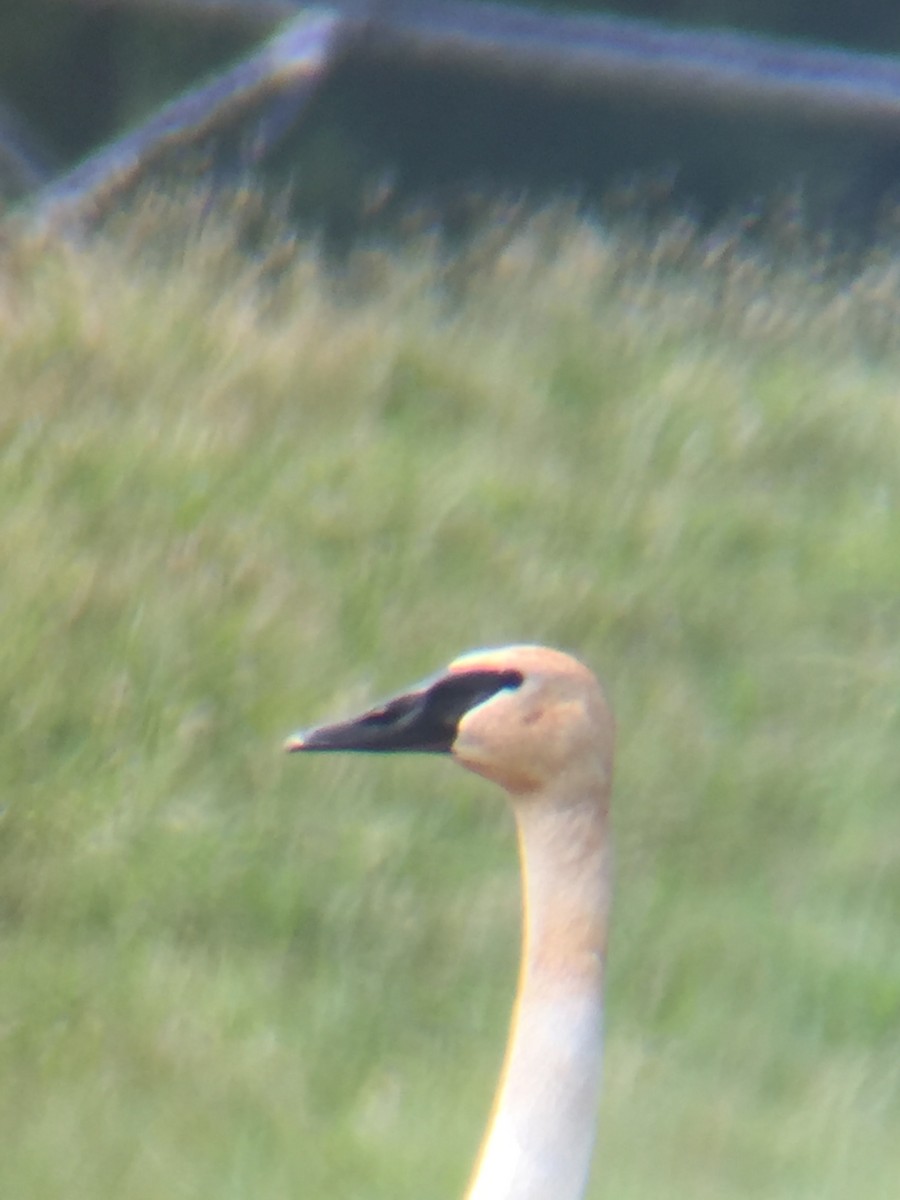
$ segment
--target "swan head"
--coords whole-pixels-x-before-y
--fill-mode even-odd
[[[502,786],[512,796],[523,797],[563,784],[577,785],[584,779],[608,781],[612,762],[613,720],[600,685],[586,666],[563,652],[539,646],[516,646],[472,652],[456,659],[439,675],[349,720],[310,729],[289,738],[284,747],[289,751],[429,752],[450,755],[464,767]]]

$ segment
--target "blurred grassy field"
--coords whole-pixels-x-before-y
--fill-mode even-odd
[[[18,1200],[247,1200],[456,1197],[462,1191],[499,1070],[518,952],[518,882],[510,821],[499,794],[440,760],[286,759],[283,735],[414,681],[470,646],[540,640],[575,651],[605,677],[618,713],[617,879],[604,1102],[592,1200],[892,1200],[897,1194],[900,1106],[900,270],[887,255],[841,286],[810,256],[779,265],[733,241],[702,245],[675,225],[651,241],[605,235],[558,212],[543,214],[506,240],[496,227],[455,260],[421,237],[404,253],[360,253],[338,270],[323,270],[313,244],[276,244],[268,257],[235,253],[230,213],[202,225],[150,202],[104,239],[78,249],[8,238],[0,258],[0,536],[2,552],[0,902],[0,1195]]]

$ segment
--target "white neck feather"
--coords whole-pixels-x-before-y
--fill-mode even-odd
[[[596,1127],[602,1047],[603,975],[609,899],[609,879],[605,794],[577,797],[533,797],[516,804],[525,904],[524,944],[520,982],[505,1065],[491,1120],[466,1200],[580,1200],[586,1187]]]

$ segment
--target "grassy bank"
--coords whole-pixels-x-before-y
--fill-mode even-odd
[[[896,1195],[900,1060],[900,274],[886,258],[840,288],[810,259],[779,266],[734,244],[699,245],[675,227],[651,243],[609,238],[558,213],[542,216],[504,244],[491,229],[465,257],[448,262],[424,239],[402,254],[362,253],[338,272],[323,272],[313,246],[283,246],[266,260],[233,252],[230,215],[199,228],[179,214],[144,212],[87,248],[6,244],[0,286],[0,531],[3,549],[0,867],[0,1194],[22,1200],[452,1197],[460,1194],[493,1091],[514,981],[519,894],[508,813],[490,788],[437,761],[287,760],[278,748],[285,733],[416,680],[469,646],[539,640],[576,651],[606,678],[621,724],[616,796],[617,884],[602,1132],[592,1198],[885,1200]]]

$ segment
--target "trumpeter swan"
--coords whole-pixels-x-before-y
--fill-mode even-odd
[[[493,1110],[466,1200],[579,1200],[586,1186],[595,1131],[602,1047],[603,978],[610,891],[607,819],[613,755],[614,722],[600,685],[584,664],[561,652],[536,645],[475,652],[456,660],[436,678],[353,719],[308,730],[287,740],[288,751],[419,751],[449,754],[465,767],[505,788],[517,822],[524,894],[524,934],[521,973],[505,1064]]]

